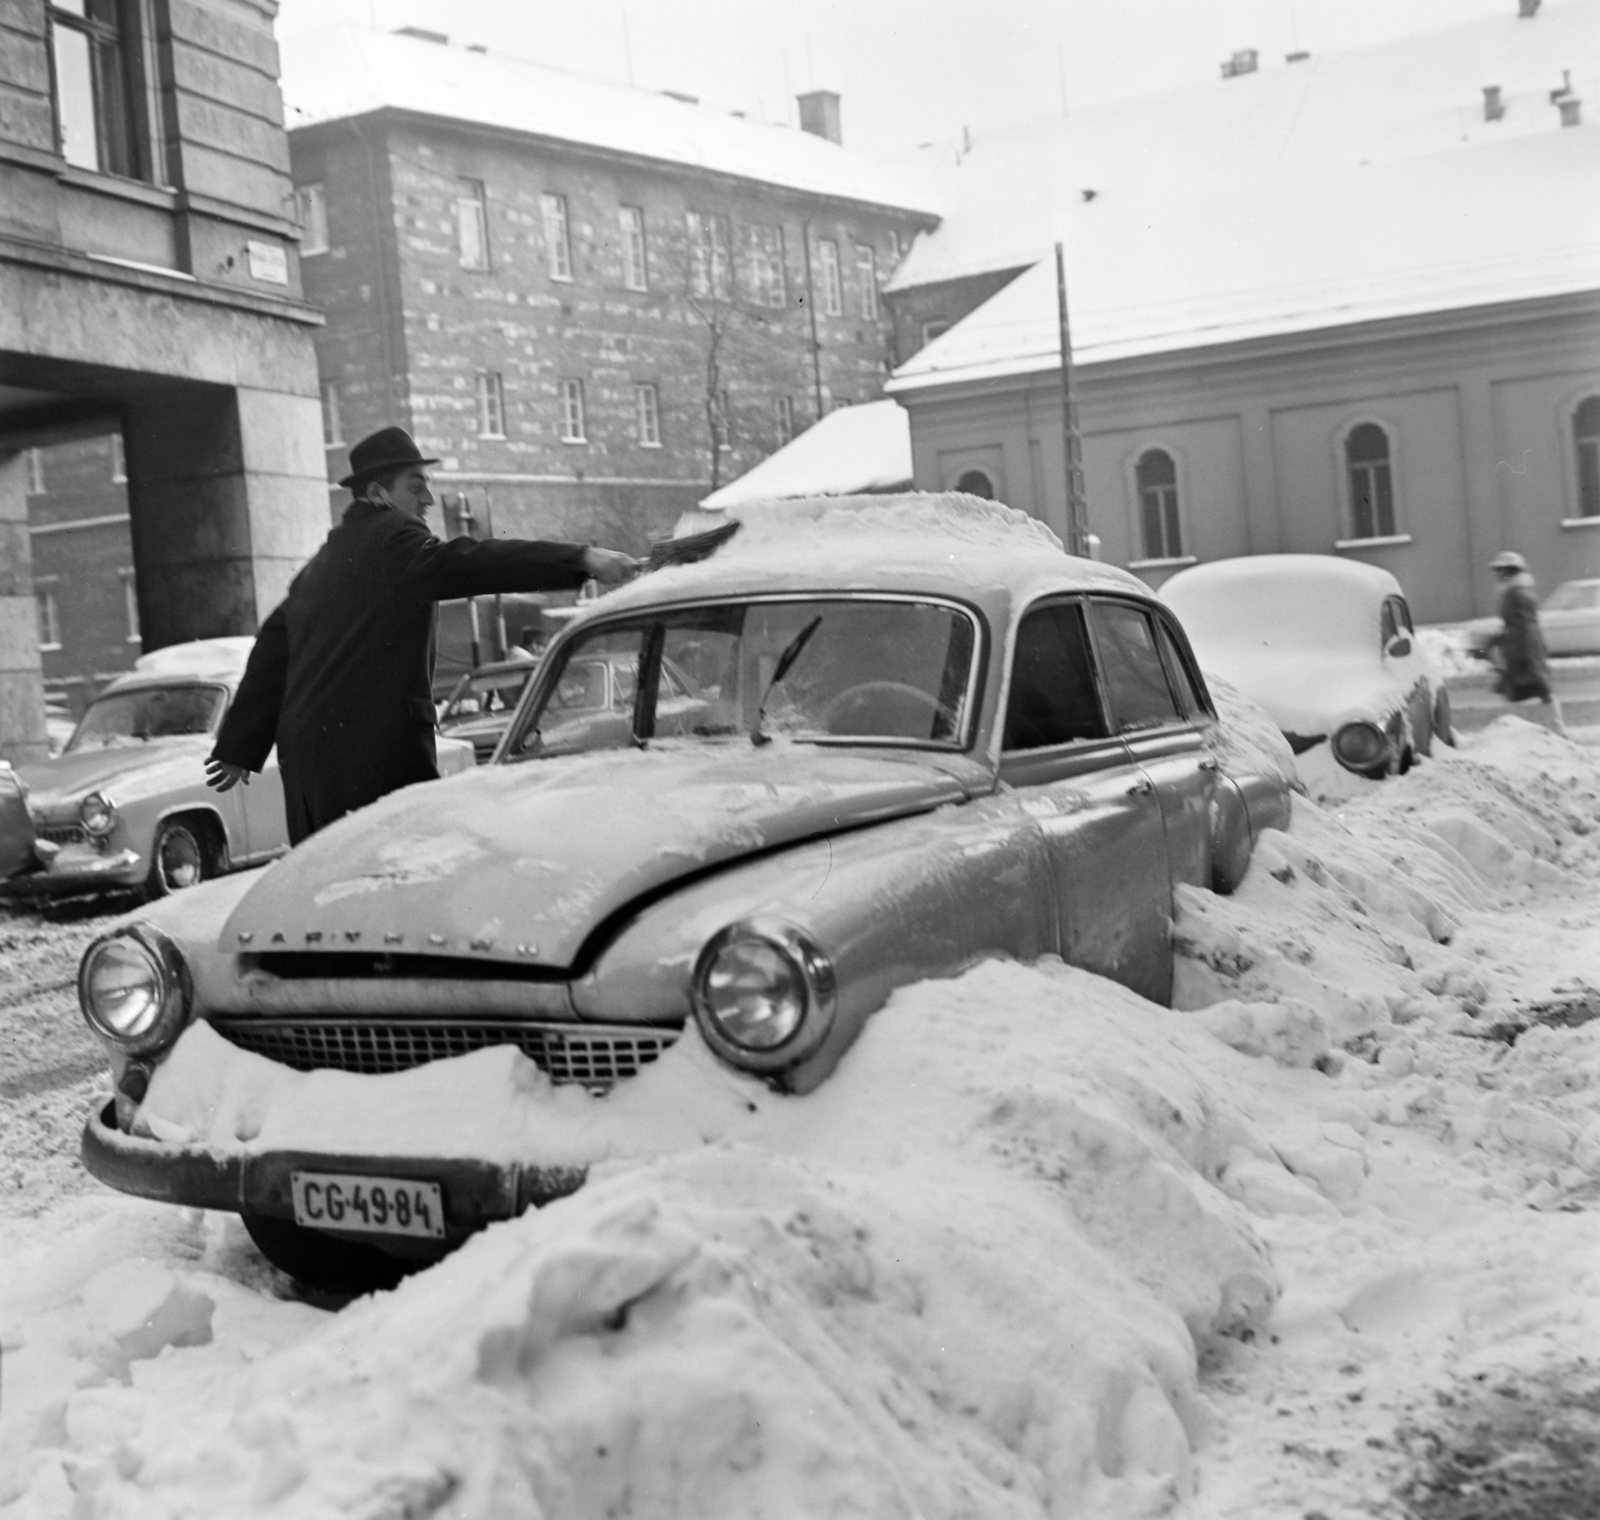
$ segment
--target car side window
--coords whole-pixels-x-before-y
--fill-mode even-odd
[[[1097,601],[1092,605],[1096,637],[1114,722],[1119,732],[1147,729],[1180,720],[1182,716],[1166,676],[1149,613],[1128,603]]]
[[[1035,608],[1025,615],[1018,628],[1002,747],[1007,751],[1041,748],[1083,739],[1106,737],[1109,731],[1100,704],[1081,603],[1062,602]]]
[[[1209,715],[1189,664],[1182,652],[1174,635],[1165,620],[1159,617],[1155,621],[1158,642],[1171,686],[1177,697],[1180,710],[1185,719],[1194,721]]]
[[[1380,636],[1380,646],[1386,650],[1395,638],[1399,630],[1393,598],[1387,598],[1383,603],[1381,613]]]

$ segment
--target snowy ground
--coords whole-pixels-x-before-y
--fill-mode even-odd
[[[557,1104],[499,1051],[455,1062],[492,1108],[635,1137],[578,1195],[485,1234],[401,1288],[336,1310],[304,1303],[256,1254],[235,1220],[127,1200],[83,1181],[69,1154],[93,1092],[67,978],[92,924],[0,919],[7,971],[0,1030],[29,1070],[0,1108],[0,1517],[403,1517],[1180,1516],[1187,1520],[1593,1516],[1600,1478],[1600,754],[1507,717],[1396,782],[1325,790],[1326,807],[1298,799],[1291,831],[1269,836],[1238,895],[1182,894],[1178,1012],[1061,965],[993,964],[897,995],[822,1091],[781,1099],[721,1068],[692,1037],[611,1099]],[[52,1074],[37,1047],[54,1029],[62,1049]]]

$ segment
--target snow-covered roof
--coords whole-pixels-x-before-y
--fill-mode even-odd
[[[921,235],[890,281],[891,292],[981,272],[1032,265],[1062,235],[1080,241],[1098,235],[1110,209],[1130,201],[1194,203],[1209,195],[1408,159],[1427,159],[1451,149],[1545,135],[1558,126],[1558,110],[1549,97],[1569,73],[1573,92],[1600,110],[1600,0],[1553,0],[1525,21],[1508,0],[1502,13],[1394,41],[1288,63],[1267,61],[1261,71],[1101,109],[980,134],[961,149],[937,144],[906,158],[926,173],[946,212],[939,228]],[[1497,85],[1505,113],[1496,121],[1485,120],[1483,91]]]
[[[1595,290],[1600,281],[1600,127],[1584,124],[1385,162],[1327,169],[1286,181],[1203,188],[1187,199],[1081,203],[1065,238],[1074,358],[1085,364],[1398,317]],[[1060,359],[1054,261],[1046,257],[900,367],[886,389],[898,395],[932,385],[1056,370]]]
[[[827,496],[910,489],[913,476],[909,416],[894,400],[879,400],[859,405],[838,408],[736,480],[705,497],[702,507],[723,508],[748,502],[807,496]]]
[[[823,196],[935,215],[937,210],[917,174],[902,174],[880,160],[801,131],[752,121],[661,94],[512,57],[404,35],[334,25],[286,38],[281,47],[282,86],[289,129],[394,109],[700,169]]]

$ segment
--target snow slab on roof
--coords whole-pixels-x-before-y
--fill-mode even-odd
[[[1105,206],[1134,199],[1191,201],[1212,190],[1230,194],[1245,186],[1283,183],[1332,170],[1435,155],[1446,150],[1546,133],[1559,123],[1549,93],[1570,69],[1573,92],[1592,104],[1600,100],[1600,0],[1555,0],[1526,22],[1506,0],[1504,13],[1374,46],[1310,58],[1295,64],[1267,62],[1260,72],[1072,116],[1028,123],[978,136],[964,152],[941,146],[902,156],[906,165],[927,171],[946,215],[939,229],[921,235],[890,281],[890,291],[1032,263],[1059,235],[1064,216],[1079,236],[1091,235]],[[1484,118],[1483,88],[1498,85],[1505,114],[1491,123]]]
[[[746,474],[703,499],[702,507],[721,508],[753,501],[816,495],[836,495],[909,489],[913,473],[908,413],[892,399],[835,409]]]
[[[404,36],[345,27],[329,27],[287,38],[280,49],[286,124],[290,129],[390,108],[685,166],[840,199],[936,214],[917,174],[898,174],[877,160],[799,130],[755,122],[634,87],[551,68],[532,61]]]
[[[1067,236],[1067,279],[1075,360],[1091,363],[1385,319],[1600,289],[1600,126],[1584,125],[1415,159],[1332,170],[1285,183],[1205,190],[1196,200],[1118,204],[1104,199],[1081,207]],[[895,394],[956,380],[974,381],[1059,368],[1059,340],[1054,263],[1041,248],[1040,262],[897,369],[887,388]]]

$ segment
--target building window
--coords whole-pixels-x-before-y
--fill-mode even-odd
[[[622,239],[624,286],[630,290],[643,291],[648,288],[648,273],[646,249],[644,215],[641,208],[623,205],[619,212],[619,223]]]
[[[44,494],[46,490],[42,449],[35,447],[27,450],[27,493],[33,495]]]
[[[1152,449],[1142,453],[1135,466],[1135,478],[1140,514],[1144,558],[1149,560],[1176,559],[1183,555],[1179,517],[1177,467],[1173,457],[1163,449]]]
[[[117,572],[122,583],[123,591],[126,633],[125,638],[127,643],[142,643],[142,637],[140,628],[135,575],[133,568],[123,567]]]
[[[795,419],[793,398],[784,394],[775,399],[774,407],[778,431],[781,442],[789,443],[795,435]]]
[[[828,316],[841,316],[843,310],[838,245],[833,239],[823,239],[818,242],[818,265],[821,288],[821,301],[823,313]]]
[[[956,484],[957,491],[969,494],[984,499],[991,500],[995,499],[995,488],[989,475],[981,469],[971,469],[962,474]]]
[[[1585,399],[1574,412],[1572,426],[1576,459],[1578,494],[1578,517],[1600,517],[1600,396],[1592,396]]]
[[[1352,540],[1392,537],[1396,533],[1390,442],[1388,432],[1377,423],[1365,422],[1353,427],[1345,438]]]
[[[689,274],[691,291],[696,296],[726,300],[731,295],[729,259],[729,220],[723,215],[690,211],[685,215],[689,247]]]
[[[118,433],[109,434],[111,454],[111,481],[115,484],[125,484],[127,480],[125,457],[122,435]]]
[[[489,258],[487,206],[485,184],[479,180],[463,178],[459,181],[456,208],[460,266],[467,269],[489,270]]]
[[[297,208],[302,231],[300,249],[303,257],[326,253],[329,247],[324,187],[320,182],[297,187],[295,192]]]
[[[927,346],[945,333],[951,325],[950,319],[936,318],[921,323],[921,341],[923,346]]]
[[[877,278],[874,249],[869,245],[857,244],[855,248],[856,270],[860,289],[859,298],[859,313],[862,319],[872,321],[878,320]]]
[[[891,229],[888,233],[888,240],[891,263],[897,265],[901,257],[901,246],[900,237],[897,230]]]
[[[40,589],[35,591],[38,626],[38,642],[41,650],[58,650],[62,648],[57,604],[53,591]]]
[[[756,225],[748,229],[751,296],[757,305],[781,309],[787,305],[783,228],[779,226]]]
[[[643,447],[659,447],[661,443],[659,417],[658,388],[653,384],[637,384],[635,388],[635,404],[638,441]]]
[[[584,394],[583,382],[578,379],[565,379],[560,382],[562,407],[562,440],[568,442],[586,442]]]
[[[321,389],[322,422],[325,447],[333,447],[344,443],[339,390],[336,384],[324,384]]]
[[[498,372],[478,372],[476,376],[476,388],[479,436],[487,438],[505,438],[505,420],[502,377]]]
[[[552,280],[567,282],[573,279],[569,232],[567,200],[563,194],[544,193],[540,198],[545,244],[547,272]]]
[[[132,111],[134,92],[121,20],[121,0],[63,0],[48,7],[51,26],[56,122],[60,152],[67,162],[81,168],[128,177],[143,177]]]

